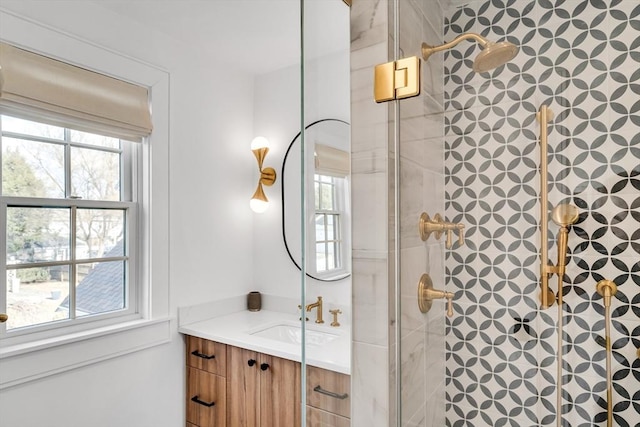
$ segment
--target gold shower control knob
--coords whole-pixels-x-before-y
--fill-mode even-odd
[[[432,280],[428,274],[423,274],[420,279],[418,286],[418,305],[421,312],[426,313],[430,310],[434,299],[447,299],[447,317],[453,317],[453,306],[452,302],[454,295],[453,293],[434,289]]]
[[[3,323],[7,321],[8,319],[8,315],[3,313],[0,313],[0,323]]]

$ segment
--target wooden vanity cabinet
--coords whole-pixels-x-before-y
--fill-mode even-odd
[[[301,423],[301,365],[297,362],[199,338],[187,336],[187,414],[186,427],[299,427]],[[306,405],[307,427],[350,427],[350,376],[316,367],[307,366],[307,400]]]
[[[227,346],[228,367],[227,380],[227,394],[228,398],[227,417],[227,427],[272,427],[299,426],[301,422],[300,405],[301,394],[300,385],[301,378],[300,363],[231,346]]]

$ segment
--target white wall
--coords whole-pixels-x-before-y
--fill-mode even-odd
[[[253,255],[254,259],[254,283],[257,290],[282,297],[299,298],[301,275],[287,254],[282,237],[282,196],[281,191],[282,163],[288,146],[300,131],[300,67],[296,65],[255,77],[254,133],[269,138],[271,147],[264,165],[274,167],[279,178],[275,186],[264,188],[270,203],[269,209],[264,213],[254,215]],[[346,50],[307,61],[305,69],[305,125],[327,118],[340,119],[349,122],[350,115],[348,39],[344,41]],[[327,305],[325,309],[327,318],[329,309],[336,305],[349,306],[351,299],[351,277],[335,282],[322,282],[307,277],[307,301],[314,301],[317,296],[322,296]],[[287,230],[289,236],[295,233],[291,230]],[[255,177],[257,183],[257,171]]]
[[[253,190],[254,182],[249,172],[256,162],[248,148],[252,135],[252,77],[213,62],[216,58],[204,58],[189,47],[87,1],[54,1],[2,0],[1,7],[131,57],[166,69],[170,75],[170,229],[166,244],[170,244],[170,287],[171,315],[176,316],[177,307],[244,293],[252,287],[252,216],[247,201]],[[10,427],[105,426],[184,426],[184,362],[182,337],[177,333],[177,322],[173,322],[171,343],[21,385],[0,392],[0,424]]]

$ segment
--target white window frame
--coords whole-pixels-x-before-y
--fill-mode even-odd
[[[18,47],[149,88],[154,127],[151,135],[143,141],[139,149],[141,170],[140,194],[135,221],[138,236],[136,309],[133,315],[114,320],[87,322],[61,329],[49,337],[46,332],[28,335],[24,341],[7,343],[4,338],[0,343],[0,389],[2,389],[171,341],[171,321],[169,305],[169,269],[168,224],[169,96],[169,75],[166,71],[86,41],[41,25],[4,11],[0,11],[0,40]],[[6,271],[0,271],[1,278],[6,282]]]
[[[66,128],[64,140],[56,140],[3,131],[1,135],[10,137],[60,145],[69,150],[73,147],[86,148],[109,153],[118,153],[121,157],[121,167],[120,179],[122,201],[83,200],[70,197],[64,198],[5,196],[0,195],[0,241],[6,242],[6,214],[9,207],[69,208],[72,216],[74,208],[102,209],[114,208],[125,211],[125,246],[128,252],[120,258],[127,261],[124,279],[126,289],[125,308],[115,311],[94,314],[76,318],[74,313],[70,313],[70,318],[6,330],[6,323],[0,326],[0,339],[4,345],[9,346],[41,339],[54,337],[68,333],[70,329],[80,330],[96,326],[85,324],[99,321],[101,325],[118,323],[127,320],[138,319],[138,288],[140,281],[137,268],[139,256],[136,244],[138,240],[137,222],[138,218],[138,207],[137,198],[141,191],[138,187],[141,155],[139,144],[122,141],[119,149],[90,146],[70,141],[69,133]],[[25,269],[43,266],[80,264],[90,262],[109,261],[105,258],[91,258],[87,260],[69,259],[70,260],[38,263],[20,263]],[[68,194],[71,189],[71,158],[65,155],[67,161],[64,166],[65,190]],[[19,271],[6,265],[6,257],[1,257],[0,262],[0,277],[7,277],[7,270]],[[3,281],[4,289],[0,289],[0,310],[6,306],[7,282]],[[70,245],[75,245],[75,236],[70,229]],[[69,297],[74,297],[75,293],[70,293]],[[71,291],[74,285],[70,283]]]

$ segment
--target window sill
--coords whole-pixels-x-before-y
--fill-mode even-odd
[[[170,341],[170,330],[171,318],[149,320],[137,320],[33,342],[9,346],[0,348],[0,362],[2,366],[0,373],[0,390],[105,360],[166,343]]]

